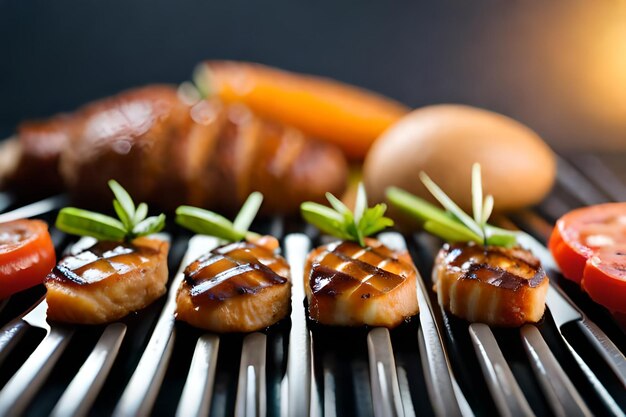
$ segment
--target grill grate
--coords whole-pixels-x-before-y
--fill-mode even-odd
[[[287,220],[275,219],[257,224],[256,230],[281,236],[285,255],[292,268],[293,284],[291,317],[264,331],[246,335],[212,335],[173,321],[173,292],[145,310],[109,326],[50,326],[37,320],[36,314],[28,314],[29,327],[19,316],[42,295],[42,287],[17,295],[0,307],[0,401],[0,415],[109,415],[248,416],[355,415],[400,416],[429,415],[623,415],[626,408],[625,381],[618,376],[626,364],[622,354],[626,349],[624,332],[605,310],[591,303],[572,283],[550,276],[593,322],[564,320],[563,312],[555,313],[560,294],[552,290],[551,307],[542,323],[517,329],[491,329],[484,325],[468,323],[441,312],[432,291],[428,290],[433,257],[441,242],[422,234],[404,238],[395,232],[379,236],[389,245],[400,247],[407,245],[424,280],[418,292],[421,315],[392,330],[330,328],[306,321],[301,271],[307,251],[320,240],[313,230]],[[512,216],[508,224],[520,227],[544,242],[552,222],[566,211],[577,206],[621,199],[626,188],[626,166],[605,163],[599,155],[575,155],[559,159],[559,181],[553,193],[534,211],[524,210]],[[171,228],[170,271],[179,271],[171,284],[176,288],[182,266],[216,241],[210,238],[191,236]],[[39,216],[50,222],[64,198],[56,197],[18,208],[4,195],[10,210],[0,215],[0,221],[27,216]],[[53,239],[60,250],[71,242],[62,233],[53,230]],[[594,341],[605,333],[617,346],[611,355],[611,345],[594,346]]]

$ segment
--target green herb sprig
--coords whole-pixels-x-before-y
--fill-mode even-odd
[[[424,172],[420,172],[420,179],[430,192],[445,209],[438,208],[425,200],[396,187],[389,188],[386,194],[389,201],[395,206],[404,212],[422,221],[424,229],[430,233],[450,242],[474,242],[484,245],[491,245],[509,247],[517,245],[517,233],[496,227],[487,223],[494,206],[493,196],[489,195],[483,198],[482,180],[480,164],[475,163],[472,168],[472,205],[473,217],[467,214]]]
[[[301,214],[306,221],[315,226],[323,232],[342,239],[358,242],[360,246],[365,246],[364,238],[389,226],[393,226],[393,220],[384,216],[387,206],[383,203],[368,208],[366,193],[364,187],[361,182],[358,187],[354,213],[343,203],[331,193],[325,193],[332,208],[313,202],[305,202],[301,204]]]
[[[235,242],[243,239],[252,240],[261,236],[248,230],[254,219],[263,201],[263,195],[259,192],[253,192],[248,197],[233,222],[215,212],[191,206],[179,206],[176,210],[176,223],[196,233],[213,236],[228,242]]]
[[[191,81],[183,81],[178,87],[178,96],[183,102],[189,105],[194,105],[202,100],[206,99],[213,95],[211,84],[211,72],[207,64],[201,63],[194,68]]]
[[[119,219],[99,213],[72,207],[63,208],[58,214],[55,225],[58,229],[67,233],[82,236],[90,236],[99,240],[120,241],[129,241],[138,237],[156,233],[162,230],[165,224],[165,214],[148,217],[148,205],[142,202],[136,207],[130,195],[116,180],[110,180],[108,184],[114,194],[113,207]]]

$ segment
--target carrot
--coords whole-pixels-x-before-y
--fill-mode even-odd
[[[258,64],[232,61],[206,61],[201,65],[195,81],[200,87],[205,86],[209,94],[217,95],[227,103],[240,102],[262,117],[296,127],[311,136],[337,144],[351,160],[363,160],[369,148],[381,133],[409,111],[406,106],[377,94],[363,89],[320,77],[298,74],[276,69]]]

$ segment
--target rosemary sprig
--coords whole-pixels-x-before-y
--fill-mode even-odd
[[[443,210],[422,199],[396,187],[392,187],[387,190],[387,197],[391,203],[402,211],[424,222],[424,229],[429,232],[447,241],[458,242],[474,242],[485,245],[492,245],[510,247],[517,243],[517,233],[489,225],[487,222],[492,212],[494,205],[493,196],[489,195],[483,198],[483,193],[480,164],[475,163],[472,168],[472,202],[473,216],[468,215],[425,173],[420,172],[420,179],[431,193],[446,210]]]
[[[215,212],[191,206],[179,206],[176,210],[176,223],[196,233],[213,236],[228,242],[235,242],[243,239],[254,240],[260,236],[256,233],[252,232],[248,230],[254,219],[263,201],[263,195],[258,192],[253,192],[247,198],[233,222]]]
[[[165,215],[161,214],[157,216],[147,217],[148,207],[145,203],[141,203],[136,207],[130,195],[116,180],[110,180],[108,184],[114,194],[113,207],[119,219],[99,213],[72,207],[67,207],[60,210],[56,220],[56,227],[60,230],[70,234],[93,237],[99,240],[128,241],[138,237],[156,233],[162,230],[165,224]]]
[[[378,204],[368,209],[366,191],[361,182],[358,187],[354,213],[342,202],[329,192],[325,194],[332,208],[313,202],[305,202],[301,204],[301,214],[305,220],[325,233],[342,239],[355,241],[364,247],[366,237],[394,224],[393,220],[384,216],[387,206],[383,204]]]

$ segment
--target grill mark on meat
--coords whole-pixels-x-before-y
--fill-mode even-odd
[[[407,252],[401,251],[392,251],[376,239],[365,238],[366,247],[362,247],[353,242],[336,242],[316,248],[309,254],[305,268],[305,289],[309,305],[309,318],[323,324],[355,326],[364,325],[394,327],[418,311],[416,292],[417,272]]]
[[[78,275],[68,268],[61,265],[57,265],[53,268],[54,278],[60,277],[59,281],[64,281],[63,277],[64,278],[77,284],[84,285],[88,283]]]
[[[537,261],[517,254],[515,249],[505,249],[497,247],[485,247],[478,245],[454,245],[446,244],[443,249],[447,251],[446,261],[450,267],[459,269],[460,274],[458,279],[477,280],[501,288],[516,291],[523,286],[534,288],[540,285],[546,277],[545,273]],[[500,266],[505,263],[509,268],[514,269],[517,273],[512,273]]]
[[[352,242],[344,242],[324,252],[317,262],[313,264],[310,279],[310,287],[314,294],[333,296],[337,296],[344,293],[351,293],[350,296],[365,299],[388,292],[404,281],[405,277],[382,269],[383,265],[400,262],[396,259],[385,255],[371,247],[363,248]]]
[[[65,257],[53,270],[49,277],[56,281],[81,285],[89,285],[103,280],[115,274],[123,274],[149,261],[148,256],[157,253],[150,248],[134,246],[130,243],[124,243],[101,241],[77,254]]]
[[[289,270],[285,260],[273,255],[270,251],[248,242],[237,242],[214,249],[188,266],[185,271],[185,281],[190,287],[190,293],[194,303],[200,303],[208,301],[222,301],[240,295],[257,293],[264,288],[274,285],[284,285],[289,281],[275,270]]]

